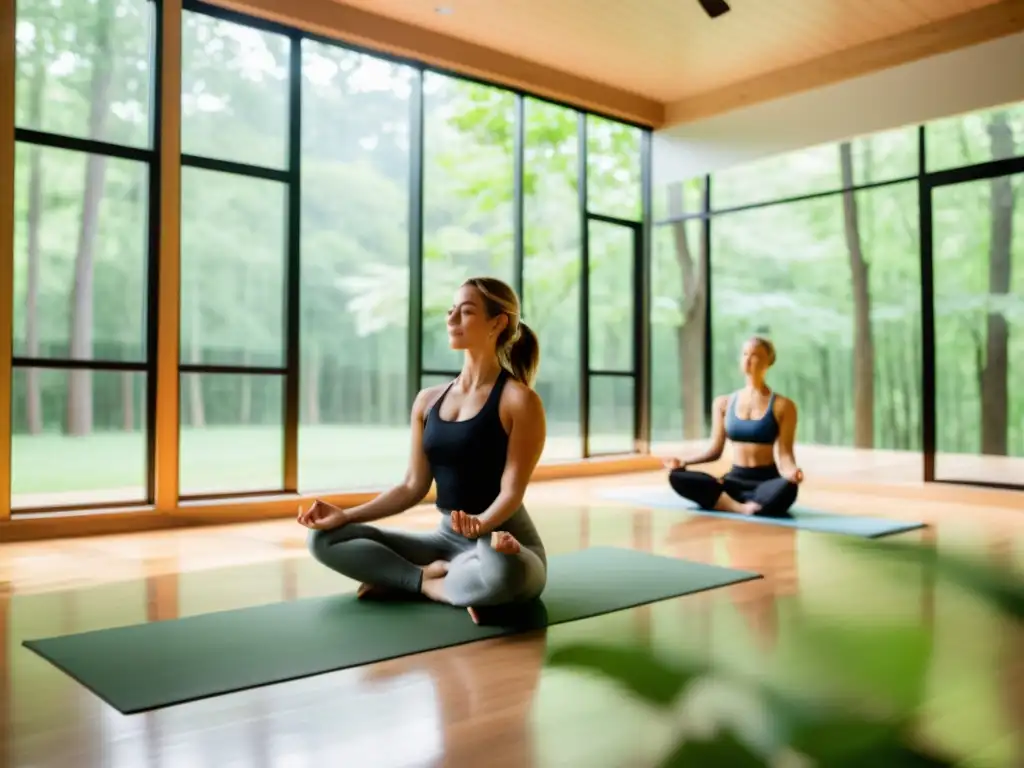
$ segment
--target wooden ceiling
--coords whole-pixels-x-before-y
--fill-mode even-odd
[[[709,18],[697,0],[215,0],[226,5],[247,7],[324,31],[325,24],[343,37],[541,92],[577,90],[580,94],[560,93],[561,97],[593,107],[597,101],[606,101],[605,110],[652,125],[689,119],[837,80],[1024,30],[1024,0],[729,0],[731,11],[716,19]],[[323,9],[324,2],[334,6],[333,12]]]
[[[559,69],[662,102],[671,102],[728,86],[771,71],[783,69],[989,5],[998,0],[731,0],[732,11],[716,19],[709,18],[696,0],[342,0],[347,4]],[[448,15],[435,12],[438,6],[452,10]]]

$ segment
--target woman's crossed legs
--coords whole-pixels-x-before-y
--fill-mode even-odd
[[[762,468],[740,468],[732,470],[720,479],[707,473],[681,469],[671,470],[669,477],[670,486],[680,495],[692,501],[703,509],[714,510],[771,517],[788,517],[790,508],[796,501],[799,486],[776,473],[768,473]]]
[[[492,545],[491,536],[469,539],[451,531],[446,517],[441,526],[433,532],[413,532],[381,528],[369,524],[350,523],[335,529],[311,531],[308,541],[309,549],[314,558],[327,567],[361,583],[360,597],[370,597],[385,593],[422,594],[433,600],[467,608],[476,622],[477,616],[473,608],[525,601],[539,596],[546,582],[546,567],[536,553],[520,545],[508,534],[496,533]]]

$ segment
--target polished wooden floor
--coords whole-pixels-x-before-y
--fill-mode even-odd
[[[600,499],[601,487],[665,481],[659,474],[537,483],[527,499],[552,553],[604,544],[760,571],[765,579],[553,628],[546,633],[464,646],[132,716],[123,716],[22,646],[22,640],[351,590],[355,586],[316,565],[305,554],[303,530],[289,521],[155,533],[3,545],[0,549],[0,740],[4,765],[36,768],[254,766],[634,766],[648,764],[673,726],[603,681],[543,667],[546,650],[574,638],[640,641],[668,655],[692,652],[758,666],[771,660],[796,608],[867,620],[882,617],[930,627],[936,642],[922,727],[925,738],[953,746],[977,766],[1024,766],[1024,637],[1019,626],[1008,624],[951,587],[909,574],[884,572],[839,547],[831,536],[629,507]],[[830,510],[927,521],[930,529],[905,535],[930,537],[939,547],[972,551],[1012,569],[1024,569],[1024,494],[893,480],[891,467],[866,464],[856,477],[821,471],[803,487],[801,502]],[[437,513],[418,508],[394,523],[429,529]]]

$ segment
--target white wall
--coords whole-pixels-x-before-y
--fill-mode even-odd
[[[810,91],[655,132],[653,143],[653,182],[656,186],[687,179],[769,155],[837,141],[861,135],[1024,100],[1024,32],[1014,35]]]

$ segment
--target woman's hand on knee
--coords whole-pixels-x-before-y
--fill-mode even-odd
[[[783,475],[791,483],[798,485],[803,482],[804,476],[802,470],[799,468],[793,468]]]
[[[479,518],[467,514],[460,510],[453,510],[451,513],[451,522],[453,531],[467,538],[472,539],[478,538],[485,533]]]
[[[297,522],[305,527],[315,530],[327,530],[343,526],[347,521],[345,510],[316,499],[305,513],[300,505],[298,509]]]

